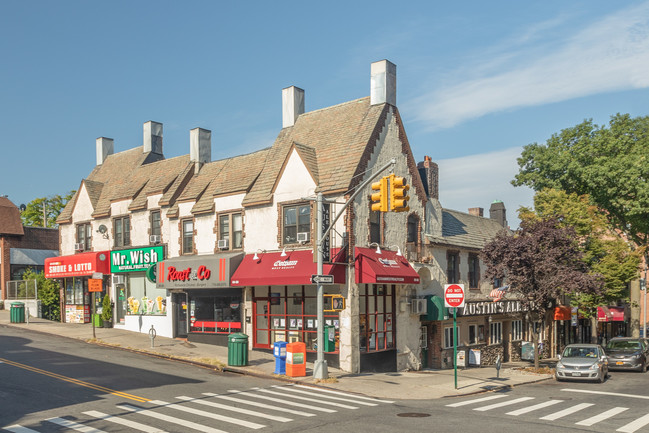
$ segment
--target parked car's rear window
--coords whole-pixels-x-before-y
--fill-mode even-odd
[[[607,346],[608,349],[631,349],[638,350],[642,348],[640,341],[624,340],[619,340],[617,341],[610,341]]]

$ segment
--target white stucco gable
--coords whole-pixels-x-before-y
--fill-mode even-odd
[[[312,174],[308,169],[297,150],[293,148],[289,155],[277,181],[274,193],[274,201],[278,203],[314,195],[317,184]]]
[[[88,193],[85,183],[82,183],[77,194],[76,203],[75,201],[72,216],[72,221],[77,222],[87,221],[92,219],[93,206]]]

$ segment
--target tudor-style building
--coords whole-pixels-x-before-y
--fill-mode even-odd
[[[154,121],[144,123],[144,146],[114,154],[113,139],[97,138],[97,164],[60,216],[61,256],[57,263],[72,263],[87,250],[98,259],[107,252],[110,258],[106,287],[115,304],[115,327],[146,333],[153,325],[159,335],[225,345],[230,332],[246,332],[252,350],[270,350],[277,341],[303,341],[311,357],[317,348],[316,286],[310,280],[316,269],[313,251],[315,234],[315,194],[323,193],[330,218],[343,211],[331,232],[329,258],[323,271],[333,277],[333,284],[326,286],[326,293],[345,296],[345,309],[325,313],[328,341],[323,341],[329,364],[351,372],[378,370],[388,371],[447,366],[445,308],[437,308],[446,282],[465,283],[469,302],[490,302],[491,283],[483,278],[478,254],[484,243],[506,224],[503,206],[500,220],[443,209],[439,201],[436,166],[428,156],[420,165],[413,157],[396,102],[396,66],[385,60],[371,64],[370,96],[306,113],[304,90],[292,86],[282,90],[283,126],[272,146],[257,152],[211,162],[211,132],[200,127],[190,131],[190,155],[165,160],[162,151],[163,125]],[[502,335],[512,320],[520,320],[520,312],[483,309],[462,319],[460,338],[490,354],[508,354]],[[371,212],[369,191],[358,194],[347,208],[342,207],[356,189],[390,161],[397,161],[379,176],[394,174],[405,177],[410,187],[409,212]],[[89,263],[79,275],[50,275],[61,280],[66,290],[66,304],[87,303],[87,277],[99,271]],[[477,337],[481,323],[483,339]]]

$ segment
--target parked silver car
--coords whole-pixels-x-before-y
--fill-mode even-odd
[[[561,354],[557,363],[555,377],[557,381],[566,380],[594,380],[600,383],[604,382],[608,374],[608,359],[604,350],[600,345],[594,344],[572,344],[565,347]]]
[[[609,367],[611,370],[616,369],[631,369],[646,373],[649,360],[649,348],[645,339],[624,337],[615,337],[608,342],[605,349],[609,360]]]

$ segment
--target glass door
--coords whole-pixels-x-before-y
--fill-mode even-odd
[[[253,301],[253,327],[254,331],[253,348],[270,348],[270,333],[268,312],[269,304],[268,298],[255,298]]]
[[[188,310],[187,295],[184,293],[173,293],[172,296],[172,300],[174,316],[174,337],[183,338],[187,338],[187,308]]]

